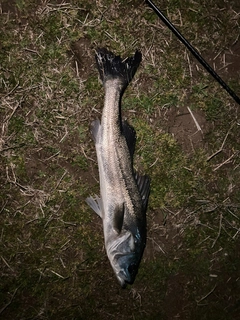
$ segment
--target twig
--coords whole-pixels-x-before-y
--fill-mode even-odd
[[[233,154],[227,159],[223,162],[213,169],[213,171],[216,171],[217,170],[225,164],[230,162],[229,161],[239,152],[236,152]]]
[[[240,220],[240,218],[236,215],[228,208],[228,210],[227,208],[228,212],[238,220]]]
[[[138,291],[132,288],[130,291],[131,294],[132,292],[133,299],[139,300],[139,305],[142,306],[142,298],[139,292],[136,292]]]
[[[162,253],[166,255],[166,253],[161,247],[154,239],[149,237],[148,239],[152,241],[154,243],[155,243]]]
[[[77,78],[79,78],[79,72],[78,63],[79,62],[75,61],[75,66],[76,70]]]
[[[18,108],[20,107],[23,100],[22,98],[13,110],[11,114],[9,116],[5,121],[8,121],[9,122],[14,115]]]
[[[67,129],[67,126],[64,126],[65,130],[65,132],[63,136],[62,137],[59,142],[61,143],[65,138],[68,134],[69,133]]]
[[[190,62],[189,55],[186,53],[187,60],[189,68],[190,78],[192,79],[192,70]],[[191,80],[191,81],[192,81],[193,80]]]
[[[212,245],[212,249],[214,247],[221,233],[222,226],[222,222],[223,216],[221,213],[219,223],[219,228],[217,236]]]
[[[3,257],[2,255],[1,257],[3,261],[9,269],[13,272],[14,272],[14,271],[8,263]]]
[[[233,236],[233,239],[235,239],[240,231],[240,227]]]
[[[10,150],[18,149],[23,147],[24,145],[25,147],[25,143],[21,143],[21,144],[13,146],[11,146],[4,148],[0,149],[1,152],[4,152]]]
[[[60,278],[65,279],[67,278],[65,277],[64,277],[58,273],[52,270],[50,270],[51,272]]]
[[[159,159],[160,158],[156,158],[156,160],[151,164],[149,168],[153,167],[157,162]]]
[[[64,269],[66,268],[66,267],[61,257],[59,259]]]
[[[215,290],[217,285],[215,283],[215,285],[211,291],[209,292],[199,300],[196,300],[197,303],[199,303],[205,299],[212,294],[214,290]]]
[[[207,158],[207,161],[209,161],[214,157],[221,152],[222,152],[224,146],[228,136],[230,132],[234,125],[233,123],[232,125],[229,129],[225,137],[219,150],[217,151]]]
[[[43,162],[48,161],[53,158],[59,155],[60,153],[60,151],[57,151],[56,153],[49,157],[43,160]]]
[[[11,179],[9,175],[9,169],[10,168],[6,167],[6,172],[7,180],[8,182],[13,184],[13,185],[17,186],[22,190],[27,191],[28,189],[28,187],[26,187],[17,182],[17,180],[14,170],[13,166],[11,163],[11,167],[13,178]]]
[[[17,89],[19,85],[19,80],[18,82],[14,88],[9,92],[5,95],[3,96],[6,97],[10,95]]]
[[[38,53],[38,51],[27,48],[24,48],[25,51],[36,54],[40,57],[42,56]]]
[[[2,207],[0,211],[0,214],[3,212],[8,202],[8,200],[7,200]]]
[[[202,130],[196,119],[191,110],[188,106],[187,108],[188,110],[193,119],[196,126],[199,132],[200,130],[202,133]]]
[[[18,289],[19,289],[20,286],[16,288],[9,302],[0,310],[0,314],[2,314],[7,307],[11,304],[16,294]]]
[[[67,170],[65,170],[63,174],[57,183],[54,189],[56,190],[59,186],[63,179],[67,173]]]
[[[81,146],[82,151],[86,159],[93,161],[91,162],[97,162],[95,160],[88,156],[86,154],[84,150],[83,146]]]

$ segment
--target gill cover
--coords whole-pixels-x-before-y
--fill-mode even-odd
[[[140,260],[136,254],[137,252],[136,243],[135,239],[133,235],[130,231],[123,231],[112,243],[107,252],[109,259],[115,274],[118,280],[122,287],[124,287],[128,284],[132,284],[134,281],[137,273]]]

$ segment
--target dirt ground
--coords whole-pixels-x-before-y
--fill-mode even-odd
[[[69,233],[72,245],[64,252],[62,265],[70,260],[74,267],[74,274],[61,277],[57,272],[56,278],[41,269],[38,277],[25,272],[32,282],[32,290],[28,289],[27,281],[20,283],[13,292],[13,283],[18,281],[13,274],[8,285],[4,285],[4,301],[0,302],[0,319],[160,319],[203,320],[240,319],[240,274],[238,269],[240,260],[239,241],[237,236],[232,250],[227,251],[222,243],[214,253],[214,246],[208,250],[204,247],[207,237],[199,245],[197,235],[202,236],[201,226],[206,222],[201,221],[185,208],[173,208],[167,206],[158,210],[152,206],[148,216],[148,239],[136,283],[124,290],[119,287],[110,268],[103,246],[102,226],[99,218],[93,214],[86,224],[94,240],[94,233],[98,234],[98,249],[94,249],[94,244],[88,245],[93,254],[86,255],[83,248],[79,247],[81,241],[80,228],[72,220],[59,231],[55,231],[56,226],[53,224],[51,231],[45,233],[46,237],[51,232],[56,232],[46,245],[45,249],[58,242],[56,237]],[[98,176],[94,147],[89,131],[86,134],[92,145],[84,150],[90,160],[90,170],[85,170],[85,162],[80,162],[79,166],[74,165],[74,160],[77,159],[79,134],[75,132],[70,134],[61,145],[61,158],[56,160],[51,149],[47,150],[40,144],[32,149],[25,160],[27,180],[45,184],[47,180],[46,175],[39,176],[39,171],[44,172],[46,160],[54,161],[55,166],[47,171],[48,176],[55,176],[55,168],[61,168],[63,173],[56,181],[56,191],[66,172],[73,180],[88,186],[88,190],[95,187]],[[185,105],[159,109],[158,119],[153,117],[152,122],[161,127],[164,132],[172,136],[182,151],[191,159],[200,149],[209,150],[209,136],[218,126],[218,122],[208,120],[204,111],[198,107],[190,109],[186,103]],[[82,82],[98,74],[94,71],[94,57],[88,53],[95,47],[87,36],[77,41],[73,41],[68,53],[72,58],[71,65],[77,74],[81,74]],[[238,39],[231,47],[223,50],[220,57],[214,58],[212,52],[206,57],[224,79],[240,79],[240,43]],[[2,15],[7,13],[15,17],[15,23],[22,28],[28,28],[28,16],[22,16],[17,6],[18,1],[4,1],[1,6]],[[50,213],[56,215],[72,206],[73,210],[77,209],[79,204],[64,201],[54,205],[54,212]],[[31,269],[31,263],[35,266],[41,261],[41,257],[36,257],[33,262],[24,252],[24,259],[19,262],[25,270]],[[33,203],[45,205],[46,194],[38,190],[29,197]],[[76,119],[85,119],[88,124],[95,118],[95,114],[89,114],[87,110],[80,115],[76,115]],[[34,243],[36,251],[43,245],[34,230],[24,237],[35,237]],[[9,187],[7,198],[14,203],[19,197],[15,189]],[[186,233],[183,227],[189,220],[194,227],[194,234]],[[229,170],[237,167],[235,162],[230,162],[222,173],[228,175]],[[240,8],[238,1],[230,1],[238,16]],[[4,258],[4,249],[2,255],[2,270],[11,266]],[[216,186],[209,183],[208,187],[214,195]],[[199,198],[199,210],[196,206],[196,212],[201,211],[203,199]],[[146,87],[145,79],[140,77],[140,86]],[[81,296],[77,296],[73,292],[79,293],[79,282],[82,287]],[[1,215],[8,204],[3,200]],[[209,207],[206,201],[206,211],[211,212],[214,208]],[[47,220],[47,224],[55,223],[54,218]],[[187,249],[189,244],[196,246],[194,250]],[[192,69],[193,75],[198,73],[197,67]],[[185,167],[188,173],[194,170],[190,167]],[[54,291],[51,291],[51,281],[54,281]],[[7,272],[2,271],[2,276],[6,278]],[[22,188],[21,193],[31,192]],[[83,202],[83,197],[79,194],[79,201]],[[39,306],[38,299],[45,302]],[[40,253],[48,255],[43,249]],[[0,42],[0,51],[4,47]],[[38,1],[43,6],[45,1]],[[223,53],[226,61],[222,61]],[[9,146],[5,144],[3,151]],[[90,244],[91,236],[87,236]],[[34,11],[28,14],[34,16]],[[221,67],[227,62],[227,67]],[[21,245],[18,254],[21,255]],[[210,230],[211,225],[206,223]],[[85,131],[79,133],[85,135]],[[225,150],[226,154],[231,150]],[[44,284],[47,288],[44,292]]]

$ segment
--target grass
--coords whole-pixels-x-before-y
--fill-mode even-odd
[[[143,2],[138,5],[133,1],[104,1],[96,3],[73,1],[66,3],[58,1],[39,3],[28,0],[17,1],[14,6],[3,0],[1,6],[0,65],[0,123],[1,127],[0,146],[0,211],[1,215],[0,238],[1,281],[0,314],[5,319],[158,319],[236,319],[239,315],[239,207],[239,112],[236,104],[205,71]],[[136,169],[151,176],[151,192],[147,216],[148,226],[148,242],[135,284],[122,291],[117,284],[105,253],[101,222],[85,203],[85,197],[99,192],[98,175],[95,151],[89,128],[92,120],[100,118],[104,95],[94,63],[94,48],[104,46],[125,57],[140,49],[143,55],[143,61],[133,81],[123,96],[123,114],[137,131],[137,144],[134,164]],[[229,4],[224,1],[196,2],[186,0],[163,3],[161,9],[179,29],[217,70],[227,83],[239,94],[237,46],[239,17],[236,13],[239,9],[238,2]],[[201,128],[199,133],[187,108],[191,109]],[[237,72],[226,66],[230,59]]]

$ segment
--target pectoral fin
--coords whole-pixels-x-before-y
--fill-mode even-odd
[[[95,144],[99,143],[100,135],[101,126],[100,121],[99,119],[95,120],[94,120],[91,125],[91,131]]]
[[[86,203],[102,218],[103,216],[103,208],[101,198],[95,195],[95,199],[91,196],[86,199]]]
[[[150,192],[150,180],[148,176],[146,175],[142,176],[137,173],[139,172],[135,172],[135,178],[142,200],[143,207],[144,211],[146,211],[148,202],[148,200]]]
[[[124,218],[124,203],[120,204],[119,204],[114,207],[113,220],[113,228],[117,234],[120,234],[122,229]]]

